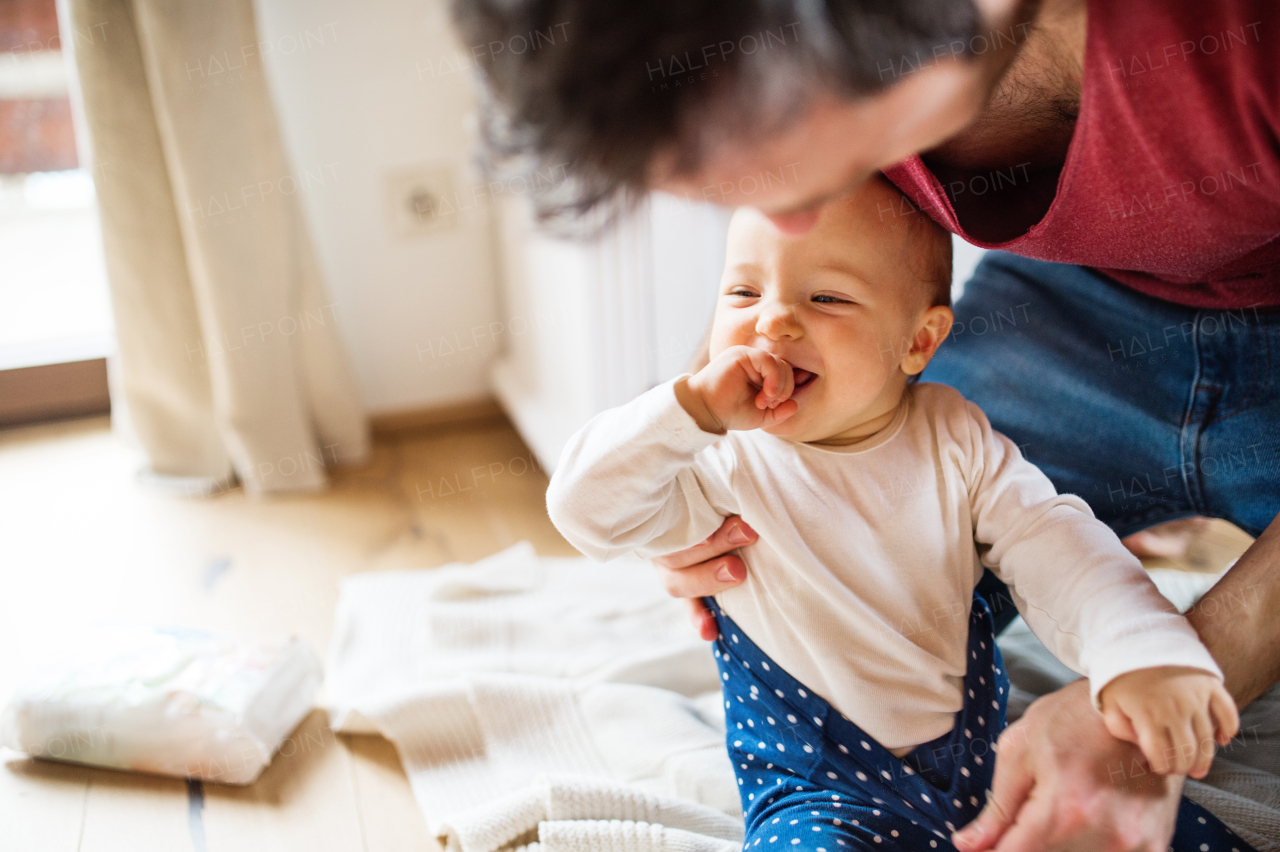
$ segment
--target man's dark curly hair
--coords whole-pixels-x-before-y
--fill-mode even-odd
[[[820,89],[850,96],[876,93],[922,65],[965,55],[982,22],[972,0],[453,0],[453,17],[477,67],[482,84],[482,129],[489,165],[504,165],[528,174],[541,220],[573,220],[599,207],[616,213],[642,194],[656,155],[672,157],[676,173],[692,173],[700,164],[702,135],[710,130],[725,137],[765,132],[785,124]]]

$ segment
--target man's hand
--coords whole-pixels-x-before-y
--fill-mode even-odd
[[[1114,738],[1090,700],[1088,682],[1082,679],[1034,702],[1022,718],[1000,735],[993,788],[982,813],[952,838],[959,852],[1165,852],[1172,837],[1181,793],[1182,777],[1154,774],[1137,748]]]
[[[1198,669],[1168,666],[1131,671],[1114,679],[1098,694],[1106,725],[1113,736],[1139,746],[1153,769],[1160,774],[1179,774],[1201,779],[1208,773],[1217,743],[1225,746],[1239,730],[1239,716],[1235,704],[1218,677]]]
[[[671,596],[685,599],[691,620],[704,640],[711,641],[717,637],[718,631],[714,618],[701,601],[702,597],[714,594],[741,583],[747,576],[746,566],[740,558],[729,554],[737,548],[756,542],[757,534],[739,517],[730,515],[712,536],[694,547],[653,560],[663,586]]]
[[[776,425],[794,414],[799,404],[789,399],[794,389],[794,378],[791,366],[785,361],[770,353],[749,346],[733,346],[723,351],[697,373],[675,384],[676,399],[705,432],[722,433],[728,430],[749,430]]]

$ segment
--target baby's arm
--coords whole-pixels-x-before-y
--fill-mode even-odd
[[[1225,746],[1238,731],[1239,717],[1235,704],[1220,678],[1199,669],[1165,666],[1134,671],[1118,676],[1100,691],[1099,700],[1107,727],[1113,736],[1138,745],[1157,774],[1188,774],[1198,779],[1207,775],[1213,756],[1215,742]]]
[[[655,388],[627,405],[600,414],[571,439],[561,457],[547,493],[549,515],[562,534],[581,551],[600,561],[633,552],[646,556],[660,555],[700,543],[719,527],[725,515],[736,513],[725,470],[703,452],[728,429],[743,430],[780,422],[796,410],[796,403],[787,401],[793,389],[792,370],[785,362],[760,350],[732,346],[696,374]]]
[[[1113,735],[1138,744],[1157,773],[1199,772],[1212,758],[1215,729],[1219,739],[1235,733],[1238,723],[1233,703],[1223,687],[1221,671],[1186,619],[1160,594],[1139,562],[1077,496],[1057,494],[1049,478],[1023,458],[1009,439],[992,430],[981,411],[972,406],[969,485],[977,542],[987,546],[982,561],[1011,586],[1018,608],[1035,633],[1064,664],[1089,678],[1092,696]]]

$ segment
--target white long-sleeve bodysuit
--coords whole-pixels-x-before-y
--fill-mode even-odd
[[[572,544],[601,562],[633,551],[647,558],[689,547],[709,537],[728,515],[739,514],[759,535],[758,542],[739,551],[748,568],[747,581],[716,596],[721,607],[767,655],[886,747],[899,752],[947,733],[961,705],[972,592],[986,565],[1010,586],[1019,610],[1037,635],[1064,664],[1090,678],[1093,696],[1114,677],[1131,670],[1164,665],[1188,666],[1222,674],[1188,622],[1161,596],[1136,560],[1078,496],[1058,495],[1050,481],[953,388],[927,382],[910,386],[891,424],[857,445],[839,448],[791,442],[760,431],[705,433],[677,402],[670,382],[594,418],[567,445],[547,493],[551,519]]]

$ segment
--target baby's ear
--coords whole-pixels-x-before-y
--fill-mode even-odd
[[[923,371],[933,356],[937,349],[950,333],[955,316],[949,306],[936,305],[927,309],[920,318],[911,342],[911,348],[903,359],[901,367],[909,375],[916,375]]]

